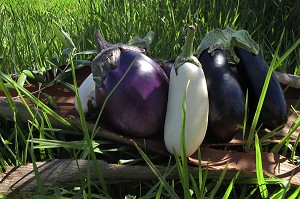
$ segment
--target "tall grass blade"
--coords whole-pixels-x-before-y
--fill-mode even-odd
[[[290,199],[299,199],[300,191],[300,186],[287,198]]]
[[[242,134],[243,132],[243,139],[245,136],[247,127],[248,113],[248,88],[245,95],[245,110],[244,108],[245,112],[243,124],[243,129]]]
[[[48,113],[56,119],[67,126],[71,127],[71,124],[65,119],[60,116],[50,108],[47,106],[31,93],[23,87],[20,86],[13,80],[7,75],[0,71],[0,78],[1,78],[12,85],[17,89],[20,90],[21,93],[30,99],[30,100],[44,111]]]
[[[280,152],[279,151],[282,147],[289,139],[291,135],[295,132],[300,125],[300,117],[298,117],[293,123],[287,134],[281,139],[279,143],[274,146],[271,150],[271,152],[276,153]]]
[[[248,196],[244,198],[246,199],[250,199],[254,197],[255,196],[253,196],[256,191],[258,188],[256,187],[248,194]]]
[[[264,83],[259,100],[256,110],[251,126],[248,139],[247,140],[246,149],[249,150],[251,149],[251,145],[253,144],[254,136],[255,136],[255,132],[260,113],[264,102],[265,96],[267,92],[268,87],[271,77],[272,74],[275,69],[274,66],[275,65],[271,63],[271,64],[267,73]],[[272,63],[277,58],[279,50],[280,45],[278,45],[275,54],[275,58],[273,58]],[[280,38],[280,42],[278,43],[281,43],[283,38],[284,32],[283,30],[281,37]]]
[[[55,34],[59,39],[65,46],[71,48],[69,49],[74,49],[76,48],[72,40],[68,34],[61,29],[59,25],[55,22],[53,22],[53,26],[52,27],[54,31]]]
[[[285,193],[285,189],[280,189],[279,191],[273,194],[270,198],[271,199],[281,199],[286,197],[284,197]]]
[[[195,193],[196,198],[204,198],[200,196],[200,191],[196,182],[193,176],[192,175],[192,174],[189,175],[193,189],[194,195]]]
[[[39,193],[43,195],[45,194],[45,190],[42,182],[40,174],[38,170],[37,164],[36,163],[36,159],[33,148],[33,144],[31,141],[30,152],[30,153],[32,161],[33,168],[35,176],[35,179],[37,182]],[[31,126],[30,129],[30,135],[32,139],[33,137],[32,133],[33,127],[34,126]]]
[[[69,45],[72,49],[76,49],[75,45],[71,38],[70,37],[65,31],[61,30],[61,31],[63,35],[66,39],[67,40]]]
[[[6,97],[6,98],[13,113],[14,128],[15,134],[14,132],[15,146],[15,152],[10,152],[14,155],[15,159],[15,160],[12,161],[15,163],[15,166],[18,166],[23,163],[27,162],[27,150],[24,150],[23,153],[23,162],[20,156],[19,158],[19,145],[20,145],[26,149],[27,149],[26,139],[23,133],[25,127],[21,118],[19,111],[14,102],[8,90],[4,84],[2,80],[2,78],[0,78],[0,88],[3,92]],[[9,149],[7,145],[5,147]],[[19,140],[19,138],[20,136],[21,140]]]
[[[235,182],[239,175],[241,171],[240,169],[235,175],[233,179],[231,181],[227,189],[226,190],[226,191],[223,196],[222,199],[226,199],[229,198],[230,195],[234,187]]]
[[[85,118],[85,116],[82,108],[77,85],[75,70],[73,61],[73,57],[75,50],[74,48],[70,56],[70,61],[72,70],[72,74],[75,91],[75,97],[78,103],[78,110],[82,127],[83,133],[88,145],[89,153],[89,158],[92,157],[92,159],[96,172],[99,177],[99,184],[100,184],[103,191],[107,196],[109,195],[107,186],[106,185],[100,166],[98,164],[96,156],[94,152],[94,150],[91,137],[90,138],[89,132]],[[88,163],[87,177],[88,181],[88,191],[89,197],[91,194],[90,165],[90,160]]]
[[[267,90],[268,86],[271,76],[272,72],[278,68],[287,57],[300,45],[300,38],[287,50],[281,58],[279,58],[279,48],[281,43],[282,43],[284,33],[284,29],[281,35],[279,44],[275,52],[274,58],[273,58],[269,69],[265,80],[261,94],[257,108],[254,117],[249,134],[249,137],[247,141],[246,149],[249,150],[250,150],[253,140],[255,130],[259,116]]]
[[[300,139],[300,134],[298,134],[298,135],[293,146],[293,148],[291,154],[291,159],[293,159],[294,160],[296,156],[296,152],[299,150],[297,150],[299,145],[298,146]]]
[[[136,147],[139,152],[150,168],[160,181],[163,185],[169,194],[170,196],[170,198],[178,199],[180,198],[176,193],[174,189],[170,186],[164,177],[157,169],[155,166],[143,151],[136,143],[135,145]]]
[[[156,198],[161,196],[163,189],[164,186],[163,185],[159,180],[155,185],[153,185],[149,191],[142,197],[139,199],[144,199],[153,198],[154,195]],[[167,176],[169,176],[171,172],[175,169],[176,169],[176,165],[173,165],[170,169],[170,161],[167,167],[166,171],[163,176],[164,180]],[[153,192],[155,192],[158,187],[158,190],[156,194]]]
[[[101,107],[100,111],[96,120],[95,123],[92,133],[92,137],[94,137],[97,132],[98,127],[97,126],[99,123],[101,116],[106,105],[110,97],[113,93],[118,87],[126,76],[132,67],[133,65],[139,57],[139,53],[138,55],[136,55],[134,59],[124,73],[120,79],[117,83],[109,93],[105,99]]]
[[[181,157],[181,164],[178,160],[177,164],[178,166],[180,165],[182,169],[178,171],[182,174],[180,175],[181,179],[184,192],[184,198],[189,199],[187,198],[191,198],[191,196],[189,186],[189,173],[187,160],[186,153],[186,142],[185,138],[186,110],[186,102],[187,94],[189,86],[190,80],[187,83],[186,88],[182,101],[182,124],[180,138]]]
[[[258,183],[259,188],[261,195],[262,198],[268,198],[268,192],[267,187],[266,185],[263,171],[262,162],[260,147],[260,144],[259,139],[257,134],[255,134],[255,145],[256,163],[256,172]]]
[[[228,161],[224,170],[223,170],[217,182],[214,186],[211,192],[210,191],[209,199],[214,199],[215,197],[215,195],[220,187],[223,181],[227,171],[228,165],[229,162]]]

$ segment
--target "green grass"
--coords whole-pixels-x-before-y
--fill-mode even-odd
[[[143,164],[142,159],[146,162],[157,176],[157,181],[115,185],[106,185],[100,170],[96,165],[97,173],[100,178],[98,182],[91,182],[89,172],[87,172],[87,181],[82,183],[82,187],[66,190],[59,187],[53,187],[51,195],[58,197],[83,197],[90,198],[134,196],[148,198],[173,197],[173,198],[186,196],[216,198],[245,198],[260,197],[283,198],[296,198],[300,191],[299,187],[289,187],[286,182],[279,179],[271,179],[262,177],[260,151],[272,151],[278,153],[287,153],[291,159],[299,161],[298,143],[293,145],[289,144],[289,137],[299,125],[299,117],[295,122],[288,134],[279,144],[262,146],[255,135],[256,125],[255,120],[252,127],[246,150],[255,150],[257,157],[257,178],[244,181],[238,179],[243,174],[238,171],[231,181],[223,180],[226,170],[221,174],[219,179],[207,179],[207,168],[199,167],[199,174],[197,179],[188,174],[186,160],[172,157],[168,162],[150,153],[130,147],[124,147],[117,144],[93,139],[95,129],[91,137],[87,129],[84,114],[79,114],[84,131],[80,132],[43,103],[36,97],[22,87],[30,76],[46,84],[52,82],[45,73],[45,69],[51,69],[56,75],[60,75],[59,82],[70,87],[78,97],[76,81],[71,86],[64,83],[64,79],[67,75],[75,77],[75,69],[90,63],[94,56],[95,45],[93,39],[94,30],[98,29],[109,42],[114,43],[118,42],[125,43],[135,35],[143,37],[150,29],[156,33],[151,49],[151,57],[166,59],[175,59],[179,54],[184,41],[186,24],[197,23],[195,50],[206,32],[214,28],[222,28],[229,26],[235,29],[246,29],[261,48],[260,52],[271,66],[271,70],[277,70],[293,74],[300,75],[300,50],[299,46],[300,24],[300,1],[259,0],[237,1],[232,0],[216,1],[163,1],[155,0],[141,1],[135,0],[131,1],[75,0],[56,0],[48,1],[20,0],[16,1],[2,0],[0,4],[0,89],[5,92],[11,108],[14,112],[13,121],[0,119],[0,172],[4,171],[7,166],[17,166],[30,162],[42,161],[55,158],[84,158],[94,160],[101,158],[117,162],[130,162],[134,164]],[[12,87],[33,101],[36,107],[40,108],[42,112],[30,112],[32,119],[28,124],[21,122],[20,115],[7,90],[8,87]],[[167,180],[170,171],[176,169],[176,165],[180,172],[181,180]],[[159,174],[153,163],[167,165],[169,169],[165,174]],[[65,128],[57,129],[51,125],[50,115],[63,124]],[[45,190],[36,173],[39,190],[37,197],[45,194]],[[82,134],[77,141],[68,139],[70,129],[75,134]],[[12,73],[23,74],[16,83],[8,75]],[[58,67],[65,64],[69,65],[65,74],[60,74]],[[34,70],[42,71],[37,75],[30,72]],[[197,157],[201,160],[201,150]]]
[[[283,28],[285,28],[285,33],[280,54],[294,43],[300,33],[299,22],[300,2],[260,1],[240,1],[226,0],[221,2],[213,1],[183,1],[179,3],[171,1],[162,1],[155,0],[139,2],[119,1],[62,1],[54,0],[49,2],[27,0],[22,3],[3,1],[0,5],[1,29],[0,47],[1,67],[5,72],[19,72],[24,69],[38,69],[52,67],[50,62],[58,58],[61,65],[65,60],[60,57],[64,48],[63,43],[55,36],[55,28],[56,24],[68,33],[73,40],[78,52],[95,48],[93,41],[93,33],[97,28],[109,42],[126,42],[134,35],[144,36],[149,30],[155,31],[156,35],[152,48],[153,56],[158,58],[169,59],[177,57],[184,36],[183,29],[187,23],[198,23],[196,41],[199,43],[206,32],[214,28],[223,28],[227,26],[246,29],[261,46],[261,53],[270,62],[272,58],[272,54],[277,47]],[[293,73],[299,71],[299,49],[281,65],[281,70]],[[77,58],[82,60],[83,56]]]

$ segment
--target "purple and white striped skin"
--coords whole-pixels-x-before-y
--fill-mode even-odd
[[[163,131],[165,114],[166,113],[169,79],[159,65],[140,51],[136,51],[133,49],[128,49],[121,45],[117,44],[102,50],[95,58],[92,65],[93,78],[96,84],[96,89],[95,87],[97,105],[100,109],[106,98],[118,83],[122,79],[120,83],[109,97],[103,111],[102,116],[103,120],[107,125],[115,130],[130,136],[141,137],[146,137]],[[130,68],[127,73],[126,72],[129,66]],[[122,78],[125,73],[126,75]]]

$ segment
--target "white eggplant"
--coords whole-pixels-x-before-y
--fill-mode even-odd
[[[90,110],[88,109],[94,108],[98,105],[96,104],[95,89],[95,83],[93,79],[93,74],[91,73],[84,81],[80,86],[78,89],[78,93],[81,103],[84,114],[85,114]],[[76,110],[78,111],[78,103],[76,99],[75,100],[74,105]]]
[[[195,27],[190,25],[182,54],[177,58],[175,64],[171,70],[169,86],[168,100],[164,131],[164,139],[165,145],[168,151],[173,154],[175,149],[177,155],[181,156],[181,131],[183,123],[182,110],[182,105],[185,93],[186,93],[186,116],[184,133],[185,137],[186,156],[188,156],[195,152],[202,142],[205,136],[208,122],[208,116],[209,106],[207,86],[206,81],[202,67],[198,60],[192,55],[192,47],[195,31]]]

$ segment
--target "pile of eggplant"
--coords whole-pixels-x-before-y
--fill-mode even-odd
[[[243,30],[236,31],[228,27],[225,30],[215,29],[207,33],[200,44],[196,53],[199,60],[203,67],[207,82],[209,98],[209,115],[208,130],[206,136],[207,141],[212,142],[229,142],[238,133],[242,132],[244,120],[247,119],[248,123],[252,123],[269,68],[268,64],[259,53],[258,45],[252,39],[247,31]],[[259,117],[257,126],[263,129],[273,130],[283,128],[287,121],[288,115],[288,109],[282,89],[274,74],[272,73],[268,86],[261,111]],[[245,105],[245,97],[248,90],[248,106]]]
[[[243,30],[236,31],[230,28],[222,30],[214,29],[206,34],[196,52],[193,52],[193,42],[195,35],[195,26],[189,26],[186,39],[181,53],[175,62],[165,62],[160,65],[147,56],[145,49],[150,48],[133,44],[109,44],[97,30],[94,35],[97,48],[97,54],[92,63],[92,73],[82,84],[79,88],[80,102],[75,101],[75,108],[79,111],[80,105],[85,114],[89,112],[101,112],[102,121],[110,128],[125,135],[140,137],[152,136],[163,132],[165,145],[169,152],[179,154],[182,143],[182,131],[185,135],[186,155],[192,154],[202,142],[204,138],[209,142],[222,143],[231,141],[236,134],[241,133],[244,125],[245,116],[250,123],[253,119],[262,90],[269,68],[267,64],[259,53],[257,44],[252,40],[247,31]],[[272,130],[282,128],[287,121],[288,110],[282,89],[275,76],[272,74],[260,114],[258,126]],[[245,104],[246,96],[248,91],[248,108]],[[147,43],[147,38],[141,41]]]

